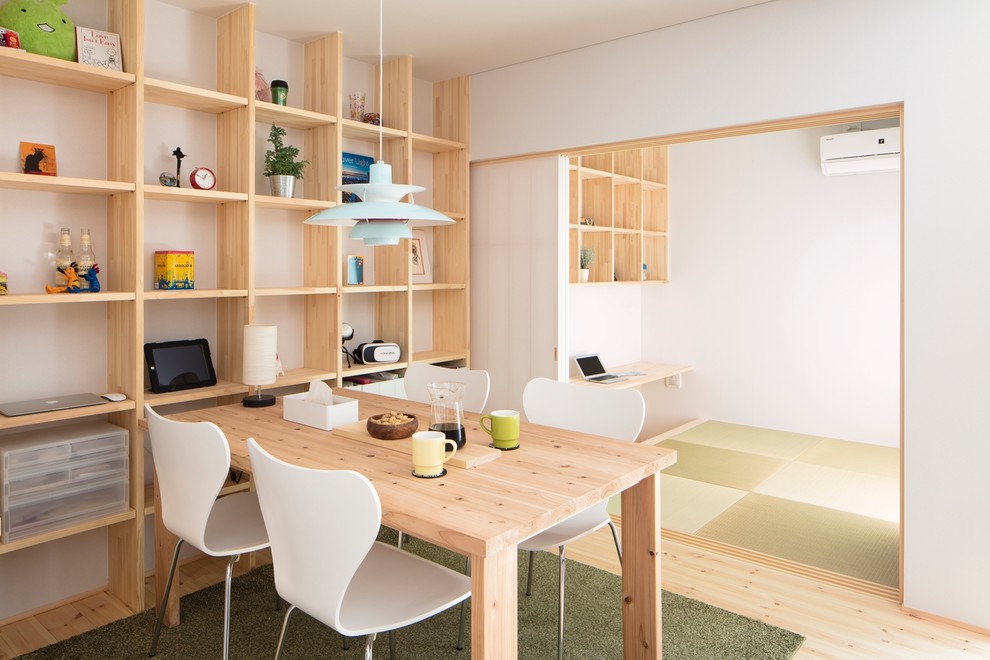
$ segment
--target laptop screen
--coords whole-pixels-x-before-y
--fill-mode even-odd
[[[605,369],[596,353],[591,355],[581,356],[576,357],[575,361],[583,377],[587,377],[599,375],[605,373]]]

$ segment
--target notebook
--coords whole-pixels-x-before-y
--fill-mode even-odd
[[[103,404],[108,401],[97,395],[90,393],[82,393],[0,404],[0,414],[10,417],[82,407]]]
[[[586,381],[600,383],[611,383],[624,381],[626,378],[620,375],[607,373],[597,354],[588,354],[590,355],[576,356],[574,359],[578,369],[582,376]]]

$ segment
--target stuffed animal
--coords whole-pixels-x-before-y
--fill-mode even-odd
[[[68,0],[10,0],[0,8],[0,26],[19,32],[21,46],[29,52],[72,61],[76,61],[76,31],[72,20],[59,9]]]
[[[68,266],[60,266],[56,269],[65,277],[66,282],[66,286],[59,286],[55,287],[48,285],[45,286],[46,292],[49,294],[65,292],[77,293],[81,290],[81,285],[76,270],[77,266],[77,262],[73,262]]]
[[[94,263],[83,277],[89,284],[88,292],[93,293],[99,293],[101,290],[101,285],[97,276],[100,271],[98,264]],[[74,293],[78,292],[78,290],[71,290],[70,288],[69,292]]]

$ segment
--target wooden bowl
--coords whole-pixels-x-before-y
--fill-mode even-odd
[[[386,440],[393,440],[411,437],[416,431],[418,427],[418,421],[416,417],[408,413],[398,413],[410,418],[409,421],[389,424],[379,422],[379,419],[388,415],[393,415],[397,413],[386,413],[377,415],[368,418],[366,426],[368,433],[374,438]]]

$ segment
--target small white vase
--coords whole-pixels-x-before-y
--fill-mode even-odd
[[[589,281],[589,277],[590,269],[586,268],[581,268],[583,269],[579,269],[579,283],[586,283]]]
[[[296,177],[285,175],[273,175],[268,177],[270,182],[271,190],[271,195],[286,198],[292,198],[294,194],[294,186],[296,181]]]

